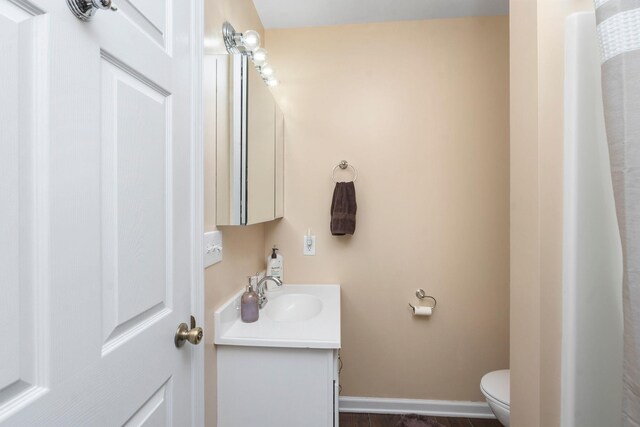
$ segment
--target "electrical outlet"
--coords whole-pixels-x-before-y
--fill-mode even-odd
[[[308,236],[310,235],[304,235],[303,238],[303,254],[306,256],[315,256],[316,254],[316,236],[314,235]]]

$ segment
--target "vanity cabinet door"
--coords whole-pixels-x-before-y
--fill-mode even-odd
[[[218,353],[218,425],[228,427],[262,426],[266,427],[301,426],[310,427],[333,427],[336,422],[335,387],[335,351],[330,349],[281,348],[219,345]]]

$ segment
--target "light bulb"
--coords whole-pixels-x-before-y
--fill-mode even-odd
[[[252,30],[247,30],[249,31],[244,32],[242,36],[242,43],[247,50],[253,51],[259,48],[260,44],[260,35],[256,31]]]
[[[264,64],[261,68],[260,70],[262,75],[266,78],[267,78],[273,75],[274,71],[274,69],[269,65],[268,64]]]
[[[274,87],[279,85],[279,81],[275,78],[273,77],[271,77],[266,80],[266,84],[271,87]]]
[[[259,67],[265,64],[266,62],[267,57],[267,53],[266,49],[262,48],[258,48],[253,52],[252,59],[255,66]]]

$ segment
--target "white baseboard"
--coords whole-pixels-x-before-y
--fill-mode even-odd
[[[346,396],[339,398],[339,412],[367,413],[402,414],[412,414],[447,417],[482,418],[495,418],[487,403],[483,402],[459,401],[431,400],[405,399],[361,397],[352,397]]]

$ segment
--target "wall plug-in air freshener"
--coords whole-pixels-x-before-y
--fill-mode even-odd
[[[303,255],[308,256],[314,256],[316,253],[316,236],[311,234],[311,229],[309,228],[307,233],[304,237],[303,246]]]

